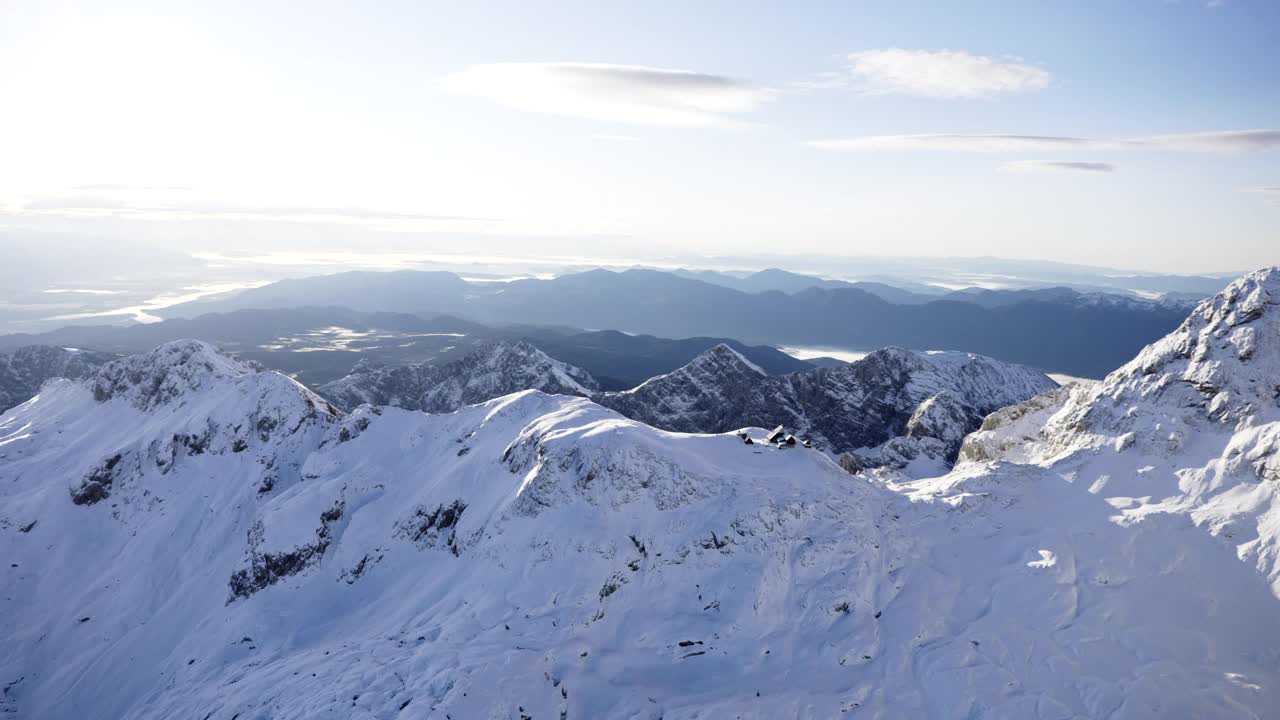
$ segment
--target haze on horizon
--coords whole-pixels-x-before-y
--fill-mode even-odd
[[[206,256],[283,253],[454,254],[656,260],[700,256],[997,256],[1175,273],[1235,272],[1273,264],[1280,217],[1280,87],[1274,81],[1280,6],[1263,0],[1203,0],[935,6],[911,2],[811,3],[741,12],[731,3],[381,3],[374,7],[304,3],[154,3],[125,0],[115,3],[6,3],[0,9],[0,136],[0,233],[15,267],[23,264],[23,242],[59,248],[59,237],[135,252],[137,247]]]

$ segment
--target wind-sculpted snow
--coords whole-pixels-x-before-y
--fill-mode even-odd
[[[341,417],[289,379],[216,356],[206,347],[164,348],[83,383],[56,381],[34,400],[0,417],[0,553],[11,563],[1,581],[0,709],[19,718],[263,718],[532,717],[1207,718],[1264,717],[1280,704],[1280,602],[1254,570],[1176,510],[1121,522],[1107,498],[1034,465],[970,464],[945,477],[896,489],[847,474],[819,450],[744,444],[735,434],[689,435],[654,429],[583,399],[526,391],[440,415],[364,405]],[[73,488],[118,455],[108,496],[91,504],[74,503]],[[921,391],[919,426],[946,415],[940,387]],[[108,379],[112,397],[95,400],[93,388]]]
[[[390,367],[361,363],[348,376],[320,388],[321,394],[343,407],[352,408],[364,403],[431,412],[449,412],[465,405],[481,402],[525,389],[538,389],[552,394],[589,395],[599,389],[596,381],[586,371],[555,360],[523,340],[513,343],[495,342],[479,346],[462,359],[442,365],[418,364]]]
[[[0,413],[29,399],[37,393],[44,382],[56,378],[81,378],[93,373],[102,365],[112,360],[113,356],[104,353],[46,345],[32,345],[19,348],[10,353],[0,355]]]

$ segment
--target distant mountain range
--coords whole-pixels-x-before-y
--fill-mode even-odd
[[[910,288],[878,282],[861,281],[853,282],[821,278],[772,268],[740,276],[716,271],[700,271],[676,270],[673,274],[749,293],[776,291],[792,294],[811,288],[833,289],[840,288],[853,288],[863,290],[892,303],[905,304],[918,304],[942,297],[947,292],[941,288],[913,283]]]
[[[526,279],[503,283],[470,283],[451,273],[406,271],[385,273],[355,272],[283,281],[222,298],[174,306],[164,312],[176,317],[249,308],[280,308],[320,304],[346,307],[367,312],[450,313],[481,322],[563,325],[650,334],[662,337],[718,336],[752,344],[842,347],[857,350],[872,350],[891,345],[927,350],[942,349],[974,352],[1055,372],[1097,378],[1179,324],[1187,312],[1183,304],[1059,288],[959,292],[932,299],[899,295],[893,302],[863,287],[812,280],[800,290],[796,276],[769,271],[762,280],[743,280],[753,288],[771,285],[788,288],[750,292],[658,270],[593,271],[548,279]]]

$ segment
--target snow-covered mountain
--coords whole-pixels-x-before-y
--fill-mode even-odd
[[[888,347],[850,364],[770,377],[729,347],[720,344],[684,367],[653,379],[629,391],[596,395],[597,402],[630,417],[660,428],[681,432],[723,432],[745,426],[772,427],[781,423],[797,434],[811,439],[818,447],[835,452],[877,447],[896,438],[894,461],[908,462],[921,452],[942,460],[954,457],[963,436],[977,427],[985,414],[1055,387],[1055,383],[1039,371],[968,353],[948,352],[923,353]],[[869,465],[891,460],[876,451],[860,461]]]
[[[0,353],[0,412],[29,399],[37,393],[44,382],[55,377],[82,378],[115,357],[104,353],[46,345],[32,345],[18,348],[10,353]]]
[[[187,341],[109,365],[91,379],[50,383],[35,400],[0,416],[0,553],[10,564],[0,578],[0,710],[18,718],[350,718],[467,717],[1266,718],[1280,705],[1280,599],[1265,565],[1274,447],[1252,442],[1275,423],[1277,272],[1246,278],[1202,307],[1184,328],[1189,347],[1172,335],[1095,389],[1064,390],[986,427],[988,441],[1012,422],[1038,446],[1011,460],[970,459],[945,476],[894,485],[847,474],[819,450],[745,444],[734,435],[670,433],[624,417],[585,398],[524,391],[441,415],[363,406],[343,416],[298,384]],[[867,398],[921,396],[903,423],[908,436],[945,437],[956,406],[930,383],[946,371],[923,369]],[[1049,412],[1059,395],[1070,395],[1037,433],[1023,425]],[[1230,497],[1238,514],[1221,526],[1214,503]],[[994,381],[975,371],[972,388]]]
[[[319,388],[319,392],[341,407],[352,408],[364,403],[430,412],[449,412],[469,404],[474,404],[526,389],[536,389],[552,394],[589,395],[598,390],[598,384],[587,371],[556,360],[525,341],[507,342],[499,341],[481,345],[459,360],[439,365],[415,364],[387,367],[365,362],[358,364],[349,375]]]
[[[773,376],[724,343],[715,346],[677,370],[653,378],[626,392],[598,392],[595,382],[585,370],[554,360],[526,342],[494,344],[451,364],[386,367],[358,365],[349,376],[320,388],[320,394],[349,409],[362,403],[441,413],[524,389],[592,397],[597,403],[657,428],[679,432],[719,433],[750,426],[771,427],[781,424],[833,452],[878,448],[856,461],[862,466],[885,464],[903,466],[922,456],[933,460],[930,469],[953,458],[965,434],[977,428],[986,412],[1027,399],[1056,384],[1041,372],[968,353],[919,353],[893,348],[883,349],[853,364]],[[890,440],[894,444],[885,451],[877,447]]]
[[[1166,512],[1186,515],[1201,528],[1218,537],[1259,570],[1280,594],[1280,271],[1278,267],[1246,275],[1198,306],[1177,330],[1144,350],[1132,361],[1093,385],[1062,389],[989,417],[981,431],[966,439],[961,458],[976,461],[1007,459],[1042,466],[1108,500],[1126,521]]]

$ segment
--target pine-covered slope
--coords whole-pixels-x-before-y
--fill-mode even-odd
[[[414,364],[390,367],[361,363],[347,376],[319,388],[320,393],[342,407],[353,408],[364,403],[430,412],[450,412],[468,404],[474,404],[526,389],[536,389],[552,394],[589,395],[599,389],[596,381],[585,371],[552,358],[525,341],[484,343],[459,360],[442,365]]]
[[[0,353],[0,411],[6,410],[33,397],[39,390],[43,383],[57,377],[82,378],[115,357],[104,353],[46,345],[32,345],[18,348],[10,353]]]

